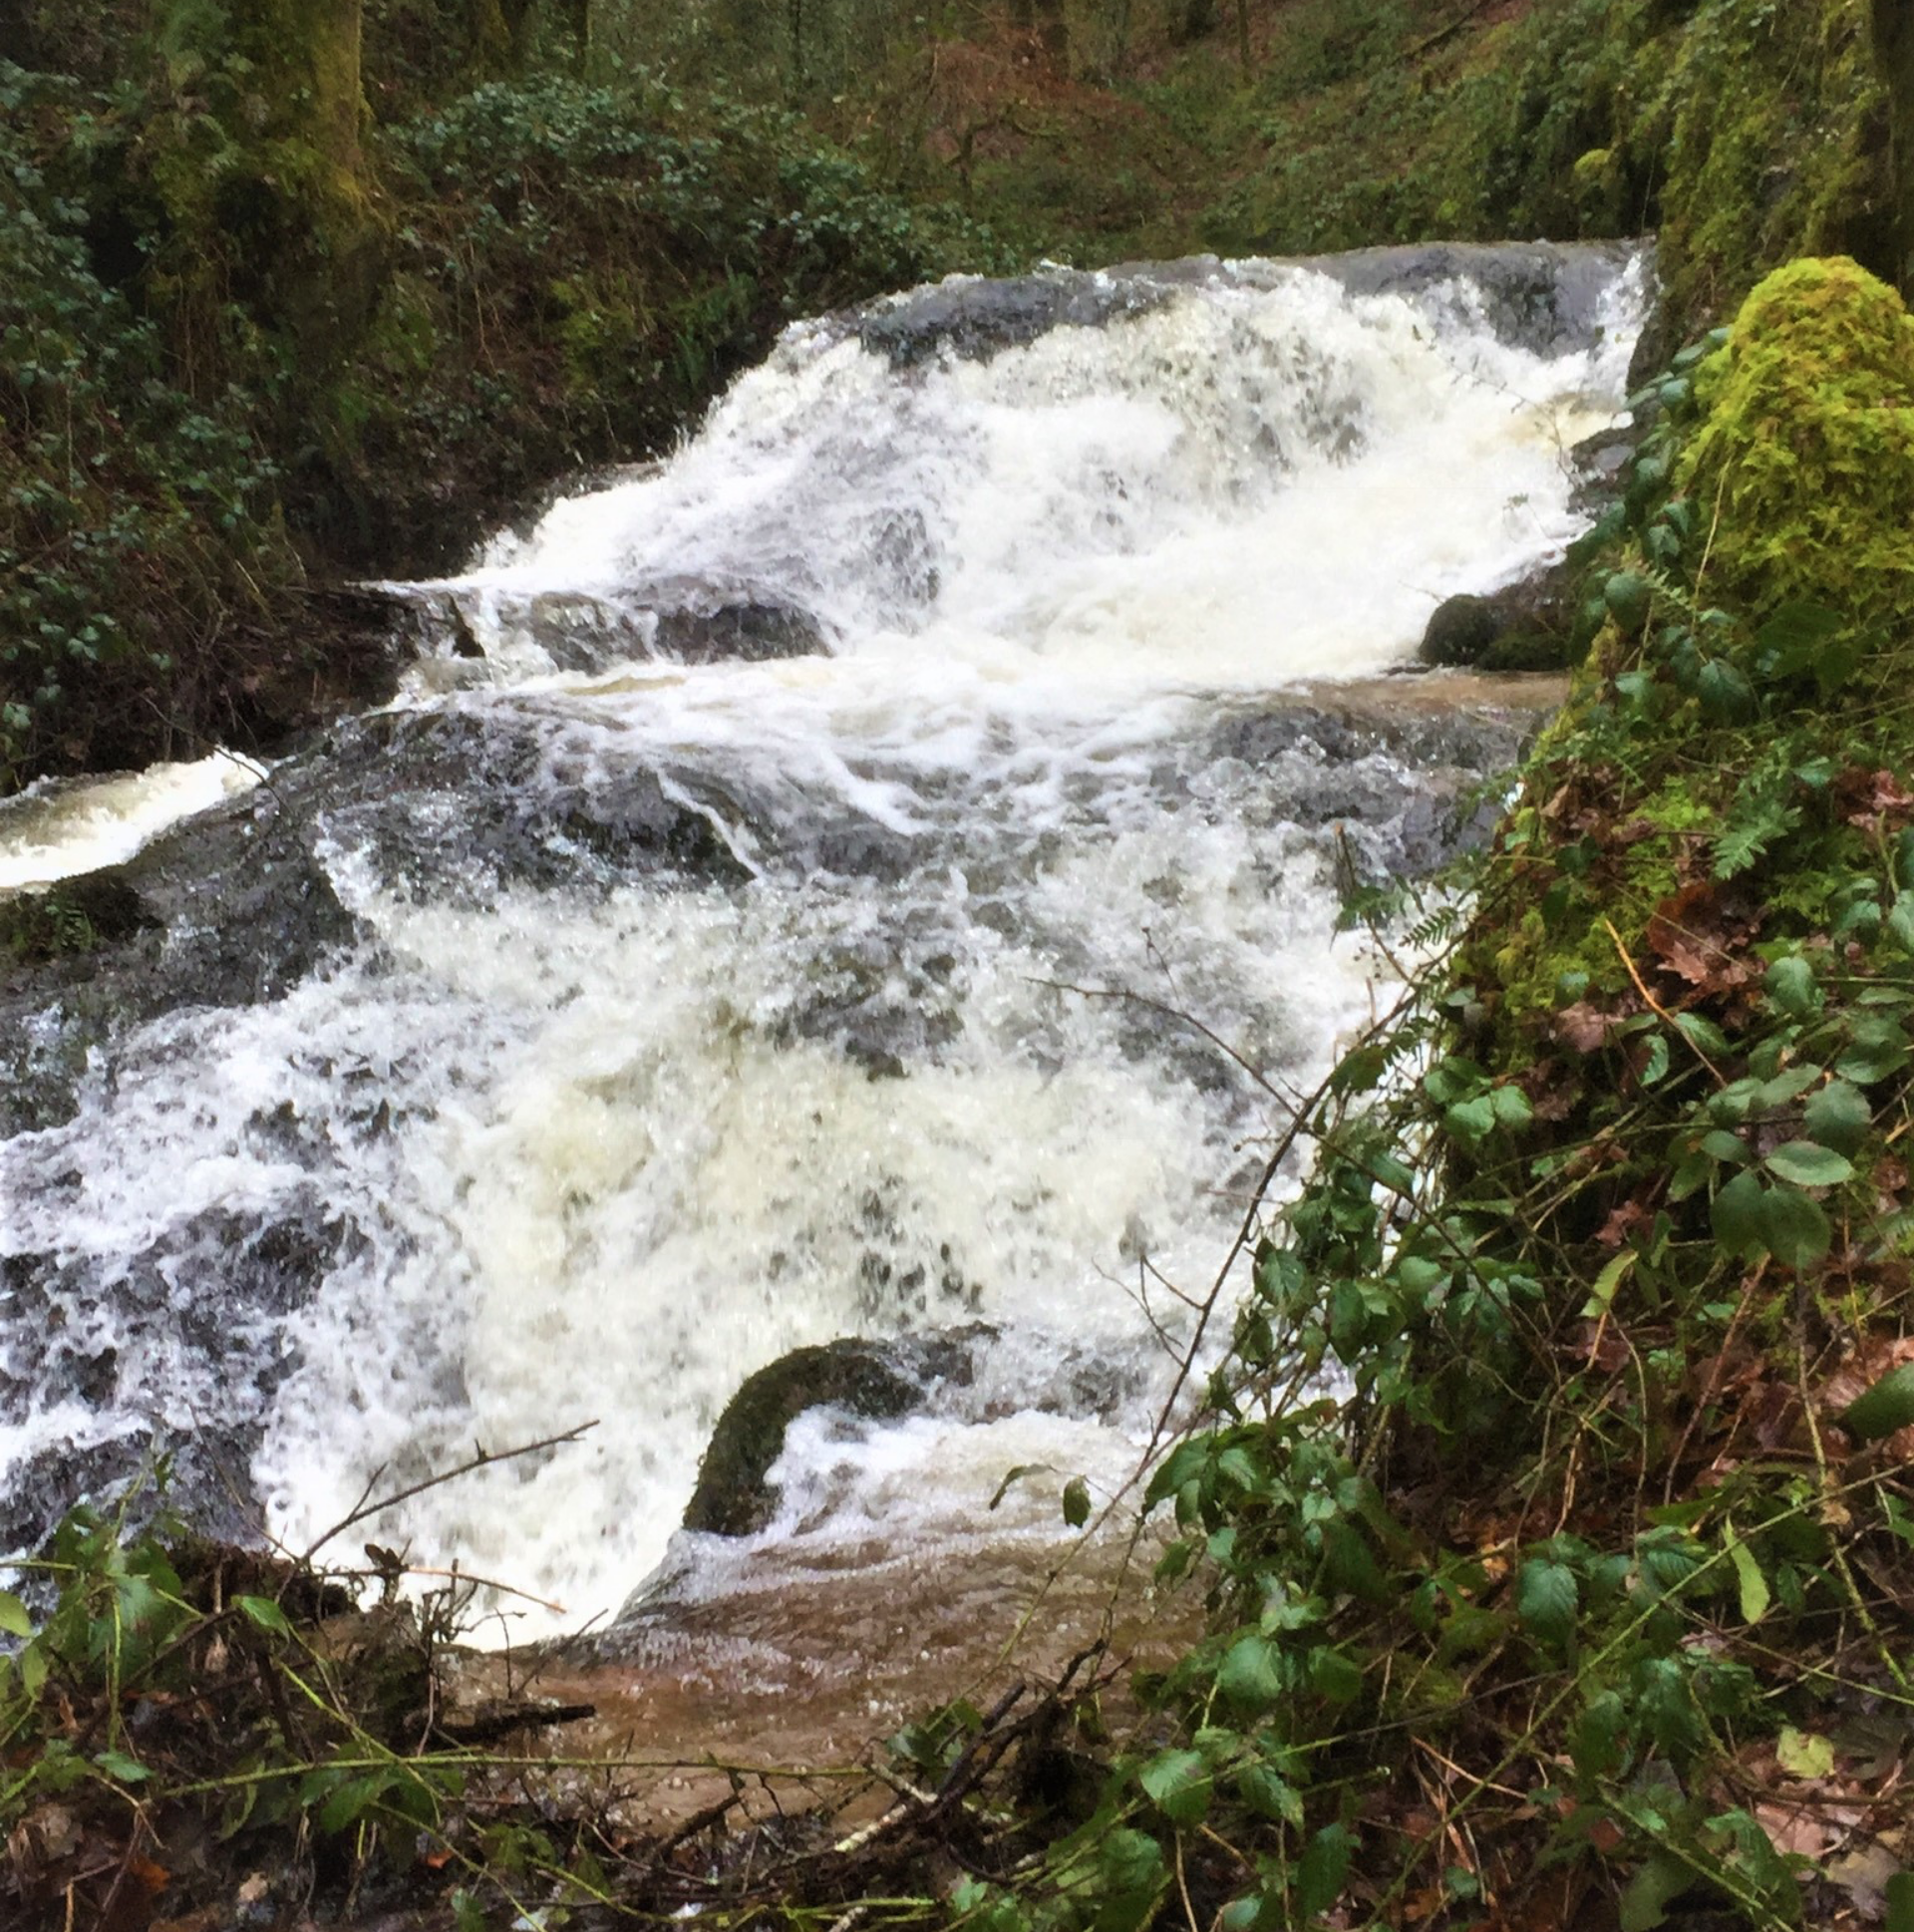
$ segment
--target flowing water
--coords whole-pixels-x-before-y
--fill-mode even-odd
[[[1380,875],[1429,863],[1460,786],[1509,757],[1519,732],[1479,705],[1389,694],[1438,598],[1508,582],[1557,555],[1580,524],[1570,447],[1614,418],[1641,301],[1642,266],[1619,251],[1539,249],[1174,269],[950,286],[792,331],[672,459],[562,499],[444,584],[400,587],[423,640],[401,701],[265,775],[177,768],[114,795],[41,795],[0,818],[0,887],[122,859],[179,808],[212,808],[151,844],[124,874],[164,935],[129,923],[120,958],[12,994],[15,1134],[0,1146],[0,1461],[19,1538],[74,1495],[170,1446],[188,1504],[304,1544],[378,1487],[596,1419],[584,1443],[498,1463],[354,1530],[566,1604],[564,1617],[519,1603],[518,1633],[608,1613],[669,1557],[631,1617],[924,1547],[1055,1545],[1064,1478],[1116,1488],[1166,1385],[1166,1348],[1223,1256],[1288,1107],[1374,1000],[1375,958],[1336,930],[1338,868]],[[772,1525],[741,1543],[676,1530],[713,1423],[746,1375],[804,1343],[960,1330],[910,1415],[879,1422],[813,1409],[789,1433]],[[1004,1474],[1043,1465],[989,1510]]]

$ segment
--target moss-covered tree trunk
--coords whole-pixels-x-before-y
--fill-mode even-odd
[[[350,353],[376,302],[383,271],[383,238],[372,175],[363,143],[362,0],[248,0],[229,9],[203,0],[154,0],[156,38],[176,105],[155,144],[154,173],[174,226],[159,289],[189,311],[206,292],[238,294],[262,326],[290,337],[307,374],[333,366]]]
[[[1894,275],[1904,295],[1914,296],[1914,19],[1906,0],[1873,0],[1873,29],[1875,49],[1889,104],[1891,162],[1895,195],[1894,250]]]

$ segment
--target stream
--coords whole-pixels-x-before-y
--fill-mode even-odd
[[[581,482],[443,582],[390,586],[411,654],[401,697],[262,771],[222,757],[92,788],[44,787],[0,810],[0,893],[86,877],[96,950],[0,983],[0,1542],[28,1547],[65,1508],[165,1458],[175,1507],[216,1529],[306,1546],[356,1507],[483,1450],[499,1459],[359,1523],[333,1547],[350,1562],[367,1540],[526,1592],[484,1594],[479,1641],[520,1641],[595,1620],[609,1652],[736,1682],[802,1680],[844,1576],[943,1602],[971,1625],[1004,1608],[1069,1545],[1061,1489],[1121,1490],[1296,1096],[1388,993],[1389,962],[1338,924],[1341,879],[1425,872],[1482,815],[1471,789],[1509,766],[1554,689],[1399,675],[1440,598],[1510,584],[1556,559],[1588,517],[1574,447],[1616,421],[1647,274],[1627,248],[1386,249],[1311,264],[1205,262],[940,286],[792,329],[667,461]],[[745,1378],[798,1347],[859,1336],[912,1392],[880,1414],[811,1406],[792,1426],[749,1534],[680,1528],[713,1427]],[[998,1566],[1002,1603],[922,1584],[924,1551]],[[499,1454],[594,1422],[578,1443]]]

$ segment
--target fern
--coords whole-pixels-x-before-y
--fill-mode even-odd
[[[1775,842],[1799,826],[1801,815],[1800,807],[1787,797],[1787,780],[1758,773],[1740,789],[1722,831],[1715,843],[1713,875],[1719,882],[1731,879],[1751,868]]]

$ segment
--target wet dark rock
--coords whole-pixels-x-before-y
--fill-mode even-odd
[[[478,601],[446,590],[395,590],[395,624],[410,635],[414,657],[442,662],[439,682],[455,686],[478,682],[484,651],[480,635],[494,623],[536,645],[560,672],[592,674],[621,663],[662,661],[691,666],[733,661],[759,662],[818,654],[827,644],[818,618],[788,598],[758,586],[686,575],[633,583],[611,598],[582,591],[546,591],[519,600],[499,599],[495,611],[480,612]],[[935,574],[921,556],[908,556],[908,531],[887,530],[897,571]]]
[[[1212,757],[1238,759],[1266,774],[1286,815],[1305,828],[1341,826],[1340,859],[1363,879],[1422,876],[1482,834],[1493,809],[1464,806],[1484,778],[1513,767],[1542,722],[1542,710],[1445,703],[1424,710],[1407,701],[1398,708],[1353,702],[1345,708],[1322,703],[1238,710],[1219,720],[1208,741]]]
[[[1212,255],[1174,261],[1125,263],[1098,272],[1053,269],[1009,280],[950,280],[835,318],[837,325],[896,368],[907,369],[941,354],[982,362],[1007,349],[1023,347],[1059,326],[1099,327],[1160,307],[1182,287],[1263,281],[1290,263],[1225,264]],[[1355,294],[1399,293],[1411,297],[1464,278],[1479,288],[1488,323],[1503,340],[1544,354],[1587,346],[1600,338],[1603,302],[1618,267],[1647,245],[1639,242],[1536,243],[1441,243],[1389,245],[1337,255],[1299,258],[1294,264],[1327,274]]]
[[[1004,350],[1025,346],[1060,326],[1104,327],[1114,318],[1150,311],[1168,299],[1170,288],[1140,275],[1105,275],[1062,270],[1003,280],[950,279],[857,312],[847,319],[860,343],[870,352],[884,356],[894,368],[908,369],[944,352],[969,361],[987,361]]]
[[[1641,438],[1635,428],[1620,428],[1600,432],[1574,445],[1569,454],[1578,480],[1571,501],[1576,509],[1593,516],[1622,493],[1625,471],[1637,452]]]
[[[1438,666],[1472,666],[1481,660],[1503,632],[1503,619],[1495,604],[1483,596],[1465,593],[1446,598],[1433,611],[1417,653],[1423,663]]]
[[[153,1419],[102,1442],[49,1446],[0,1497],[0,1549],[36,1547],[77,1501],[104,1498],[165,1454],[171,1470],[164,1500],[210,1534],[255,1540],[258,1527],[248,1471],[274,1393],[297,1366],[298,1358],[278,1345],[279,1319],[313,1299],[332,1270],[366,1250],[362,1231],[328,1211],[316,1187],[300,1186],[262,1216],[215,1207],[161,1231],[144,1251],[121,1259],[34,1253],[8,1255],[0,1265],[0,1298],[9,1346],[0,1361],[0,1421],[15,1427],[75,1399],[100,1415],[150,1416],[157,1406],[144,1379],[164,1363],[172,1397],[195,1385],[219,1391],[217,1409],[176,1432]]]
[[[970,1380],[973,1349],[996,1332],[978,1325],[955,1331],[885,1343],[850,1339],[798,1349],[748,1378],[722,1414],[701,1463],[697,1484],[683,1520],[685,1529],[729,1536],[750,1535],[767,1527],[776,1515],[780,1493],[767,1477],[782,1451],[789,1423],[809,1409],[826,1405],[870,1421],[897,1420],[923,1407],[933,1384]]]
[[[49,897],[94,921],[85,947],[50,958],[0,954],[0,1125],[7,1133],[57,1127],[72,1118],[91,1052],[181,1007],[237,1008],[277,999],[355,945],[360,929],[335,891],[329,864],[333,847],[362,852],[372,876],[394,891],[485,904],[504,886],[600,890],[637,876],[737,880],[746,874],[715,822],[737,807],[718,799],[709,812],[668,797],[658,775],[645,769],[608,771],[553,751],[548,717],[496,704],[484,712],[384,713],[340,724],[247,796],[229,801],[168,831],[126,864],[62,884]]]
[[[723,661],[770,661],[816,654],[826,648],[821,626],[811,613],[786,600],[749,588],[686,579],[644,588],[639,594],[656,619],[655,654],[686,665]]]
[[[1460,277],[1479,288],[1487,321],[1501,340],[1538,353],[1551,354],[1588,346],[1601,337],[1603,304],[1618,268],[1645,246],[1642,242],[1595,243],[1441,243],[1391,245],[1308,259],[1304,264],[1336,280],[1352,293],[1417,295]]]
[[[1421,662],[1429,666],[1473,668],[1494,673],[1566,669],[1572,658],[1574,572],[1562,562],[1484,595],[1462,594],[1443,600],[1432,614],[1417,653]]]

